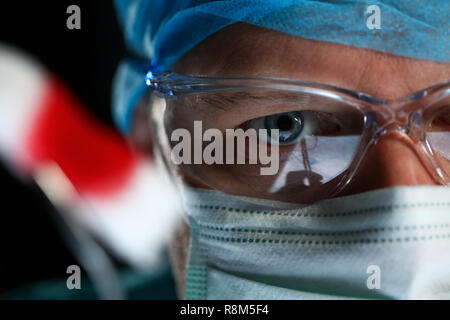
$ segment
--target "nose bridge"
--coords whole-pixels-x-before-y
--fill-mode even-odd
[[[420,107],[414,104],[395,101],[397,102],[393,102],[387,103],[380,107],[382,110],[383,115],[381,123],[379,123],[380,129],[376,137],[376,141],[384,135],[395,132],[403,133],[417,141],[416,138],[422,139],[423,134],[423,124],[421,115],[419,111]]]
[[[392,114],[391,118],[378,132],[374,140],[376,146],[383,140],[381,144],[385,146],[388,145],[397,145],[394,149],[390,150],[390,155],[395,156],[395,150],[401,151],[401,153],[409,149],[409,158],[403,158],[405,167],[407,161],[421,163],[421,168],[428,169],[430,158],[430,151],[426,142],[426,136],[421,113],[416,107],[412,108],[408,106],[397,105],[392,107]],[[415,168],[419,168],[416,164]]]
[[[364,156],[354,177],[352,182],[343,194],[351,194],[354,190],[365,191],[401,185],[431,185],[435,184],[434,177],[430,169],[429,159],[421,151],[424,140],[424,128],[420,109],[414,108],[399,104],[395,105],[390,104],[382,106],[384,117],[381,122],[378,115],[378,126],[373,140]]]

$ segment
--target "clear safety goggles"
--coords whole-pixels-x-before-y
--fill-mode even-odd
[[[148,72],[147,83],[152,92],[150,105],[155,131],[165,157],[186,183],[222,191],[229,194],[300,203],[307,203],[331,197],[339,192],[351,181],[368,150],[383,135],[396,131],[405,135],[423,165],[438,184],[446,185],[450,184],[450,81],[437,84],[401,99],[387,100],[352,90],[325,84],[299,80],[268,78],[213,78],[184,76],[172,73],[158,74]],[[225,134],[227,129],[279,130],[276,139],[264,137],[270,154],[276,145],[279,156],[278,171],[270,175],[261,175],[261,168],[271,166],[267,163],[245,163],[237,161],[196,162],[193,155],[200,145],[191,140],[192,154],[180,156],[191,157],[192,161],[176,162],[171,152],[181,140],[174,141],[173,136],[178,128],[191,133],[193,140],[202,138],[197,133],[200,120],[202,130],[215,129]],[[248,161],[252,156],[248,141],[244,150],[230,149],[223,145],[224,158],[232,151],[231,159],[243,153]],[[210,135],[199,143],[205,149],[215,139]]]

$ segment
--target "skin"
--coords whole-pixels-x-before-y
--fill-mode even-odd
[[[309,80],[331,84],[367,93],[381,98],[394,99],[403,97],[432,85],[450,79],[450,64],[406,58],[379,52],[332,43],[321,42],[303,39],[256,27],[242,24],[236,24],[217,33],[203,42],[182,58],[171,69],[178,73],[198,76],[237,77],[276,77]],[[378,189],[404,185],[432,185],[437,184],[419,159],[408,136],[397,131],[383,136],[376,145],[371,147],[353,180],[338,196],[354,194]],[[171,252],[175,273],[181,294],[184,288],[189,240],[189,228],[183,221],[171,244]],[[186,182],[196,187],[203,187],[201,182],[186,178]]]

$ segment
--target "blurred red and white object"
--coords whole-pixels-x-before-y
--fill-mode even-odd
[[[59,172],[70,185],[69,189],[62,184],[52,185],[53,195],[65,204],[75,219],[101,239],[117,256],[136,267],[146,269],[158,263],[161,251],[172,231],[180,210],[178,197],[171,183],[164,173],[156,169],[151,160],[133,151],[122,136],[114,130],[98,122],[81,104],[64,85],[29,57],[11,48],[0,45],[0,155],[8,166],[23,179],[44,179],[53,175],[48,172]]]

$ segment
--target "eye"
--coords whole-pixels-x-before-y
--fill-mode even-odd
[[[425,131],[428,139],[432,147],[438,154],[446,159],[445,163],[449,163],[446,161],[450,160],[450,106],[447,104],[437,108],[428,113],[424,114]]]
[[[446,106],[448,107],[440,108],[434,115],[434,116],[430,122],[427,129],[433,131],[446,131],[448,132],[450,128],[450,107]]]
[[[296,111],[276,114],[252,120],[243,125],[248,128],[252,128],[258,130],[263,129],[267,130],[269,138],[270,136],[271,130],[279,130],[279,145],[283,145],[285,146],[295,144],[302,140],[315,135],[335,135],[341,130],[341,126],[338,120],[330,114],[322,112],[313,111],[309,111]]]

